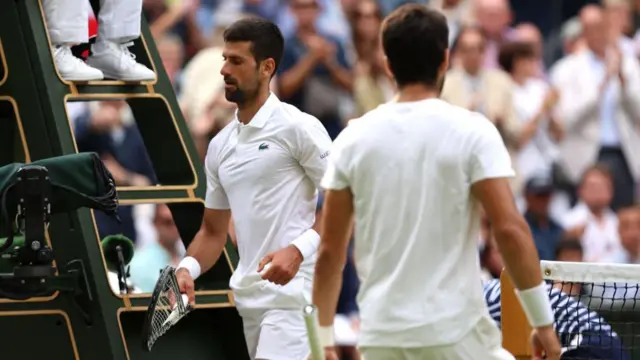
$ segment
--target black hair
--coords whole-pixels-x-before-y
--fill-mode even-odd
[[[275,64],[274,75],[282,59],[284,48],[284,38],[278,26],[267,20],[256,17],[249,17],[251,18],[242,19],[234,23],[225,30],[223,36],[225,42],[251,42],[251,51],[257,63],[270,58],[274,60]]]
[[[555,248],[555,258],[558,258],[563,252],[568,251],[577,251],[583,254],[583,248],[579,239],[577,239],[570,237],[565,237],[564,239],[560,240],[557,244]]]
[[[536,59],[536,54],[534,45],[528,42],[523,42],[519,41],[517,42],[513,42],[505,43],[500,49],[498,58],[498,62],[503,70],[509,73],[512,73],[516,60],[527,59]]]
[[[396,9],[385,19],[382,29],[382,43],[390,68],[399,87],[410,84],[424,84],[428,86],[438,86],[438,73],[445,59],[445,55],[448,48],[449,31],[446,18],[438,11],[419,4],[407,4]]]

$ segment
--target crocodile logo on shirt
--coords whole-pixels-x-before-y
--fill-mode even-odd
[[[269,149],[269,145],[266,143],[261,143],[259,146],[259,151],[261,151]]]

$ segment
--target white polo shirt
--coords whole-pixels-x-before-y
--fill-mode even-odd
[[[298,307],[310,300],[310,287],[319,239],[319,235],[311,229],[314,223],[319,183],[325,171],[331,140],[322,124],[314,117],[280,101],[273,93],[247,125],[240,123],[237,119],[229,124],[214,137],[209,146],[205,162],[207,180],[206,207],[212,209],[231,209],[235,225],[239,254],[239,263],[230,281],[238,308],[277,308]],[[293,243],[300,249],[305,259],[296,278],[284,287],[262,280],[257,270],[259,262],[266,254],[283,248]]]
[[[337,190],[350,188],[354,196],[356,218],[355,261],[361,283],[358,298],[361,320],[359,345],[383,347],[423,347],[447,344],[460,340],[488,311],[484,300],[477,250],[480,222],[477,202],[470,193],[470,185],[482,179],[514,176],[509,154],[495,126],[483,116],[435,99],[407,103],[387,103],[351,123],[334,141],[327,171],[322,183],[323,188]]]

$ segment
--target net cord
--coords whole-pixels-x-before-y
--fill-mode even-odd
[[[540,263],[542,275],[544,280],[550,280],[581,283],[640,283],[640,266],[631,264],[611,264],[550,261],[542,260]]]

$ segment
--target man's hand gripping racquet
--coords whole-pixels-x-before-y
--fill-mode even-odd
[[[163,269],[152,294],[145,321],[142,334],[143,344],[143,348],[149,352],[155,343],[164,333],[192,310],[193,308],[189,301],[189,297],[185,294],[181,294],[180,288],[175,273],[175,268],[168,266]],[[175,300],[180,298],[180,302]]]

